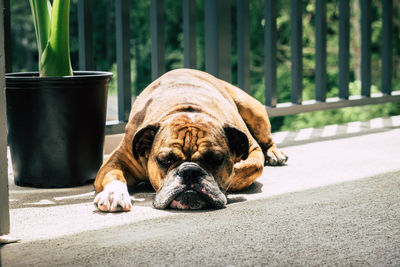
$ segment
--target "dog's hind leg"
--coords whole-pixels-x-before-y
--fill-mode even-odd
[[[252,135],[260,146],[264,154],[266,162],[265,163],[269,165],[284,165],[288,158],[281,150],[277,148],[272,139],[271,132],[271,127],[267,112],[264,106],[258,101],[237,87],[223,81],[221,81],[228,92],[232,97],[237,106],[238,110],[246,125]]]
[[[255,182],[256,179],[260,177],[263,171],[264,165],[264,156],[262,151],[259,146],[254,146],[252,151],[250,151],[249,155],[246,159],[236,163],[234,166],[234,174],[232,179],[229,185],[225,185],[226,191],[240,191],[248,187]]]

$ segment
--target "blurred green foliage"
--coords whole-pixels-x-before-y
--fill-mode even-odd
[[[138,95],[151,81],[150,0],[134,1],[130,0],[130,23],[132,92]],[[274,131],[304,128],[372,118],[400,114],[400,106],[397,102],[388,104],[304,113],[291,116],[272,118],[271,121]],[[28,71],[37,70],[37,51],[34,31],[29,8],[29,1],[25,0],[11,1],[12,49],[13,71]],[[114,1],[106,0],[93,1],[93,36],[94,62],[96,70],[108,70],[116,74],[115,28],[115,12]],[[264,0],[250,0],[250,52],[251,94],[264,104]],[[291,80],[290,75],[290,1],[281,0],[277,2],[278,15],[277,20],[278,39],[277,46],[277,79],[278,101],[281,103],[290,101]],[[166,70],[183,67],[182,0],[165,0],[165,36]],[[315,0],[303,1],[303,100],[313,99],[315,95]],[[338,0],[327,0],[327,97],[338,97],[338,41],[339,13]],[[360,13],[358,0],[350,0],[350,13],[351,19],[350,34],[351,38],[350,53],[350,95],[359,95],[361,90],[359,81],[360,33],[358,29]],[[381,0],[372,0],[372,92],[378,92],[381,84],[381,15]],[[400,90],[400,1],[393,1],[393,90]],[[198,69],[204,70],[204,0],[197,0],[196,20],[197,34],[197,57]],[[78,41],[77,0],[71,0],[70,36],[71,58],[74,70],[78,70]],[[237,83],[236,28],[236,1],[232,0],[232,83]],[[115,74],[110,86],[110,94],[116,94],[117,83]]]

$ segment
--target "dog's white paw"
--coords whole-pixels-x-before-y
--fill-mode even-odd
[[[275,144],[274,145],[270,147],[267,151],[266,156],[266,161],[268,165],[273,166],[278,166],[285,165],[288,159],[288,158],[284,153],[284,152],[277,148]]]
[[[128,192],[126,184],[121,181],[116,180],[107,184],[102,192],[98,193],[94,200],[94,204],[99,210],[107,212],[130,211],[132,207],[132,201],[131,197]]]

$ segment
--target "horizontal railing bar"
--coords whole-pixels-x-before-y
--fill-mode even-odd
[[[368,105],[377,104],[382,104],[392,102],[400,102],[400,91],[393,91],[391,95],[387,95],[380,93],[376,93],[371,95],[371,97],[355,96],[350,96],[349,99],[342,99],[337,97],[331,98],[327,98],[325,102],[319,102],[315,100],[311,100],[303,101],[301,105],[298,105],[290,103],[281,103],[274,107],[265,107],[270,117],[284,116],[288,115],[292,115],[300,113],[342,108],[349,107]],[[115,134],[124,133],[125,131],[126,122],[122,122],[117,120],[111,120],[106,122],[105,134],[108,135]]]
[[[105,135],[117,134],[124,133],[125,131],[125,127],[127,123],[126,122],[122,122],[117,120],[111,120],[106,122],[105,133]]]
[[[298,105],[290,103],[283,103],[277,104],[277,107],[265,107],[270,117],[282,116],[291,115],[299,113],[309,112],[332,109],[337,109],[347,107],[361,106],[364,105],[381,104],[391,102],[400,102],[400,91],[394,91],[391,95],[387,95],[380,93],[372,94],[371,97],[355,96],[350,96],[348,100],[338,98],[338,97],[333,98],[329,98],[324,102],[320,102],[313,100],[303,101],[301,105]]]

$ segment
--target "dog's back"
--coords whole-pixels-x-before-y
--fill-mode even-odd
[[[227,120],[232,117],[231,114],[238,112],[235,104],[232,98],[223,85],[211,75],[197,70],[181,69],[177,69],[162,76],[156,80],[143,90],[139,97],[141,100],[136,102],[132,109],[130,121],[136,115],[135,119],[137,119],[137,114],[154,119],[155,118],[161,118],[173,112],[203,112],[211,115],[218,111],[218,116],[226,117]],[[147,123],[143,117],[143,124]]]

